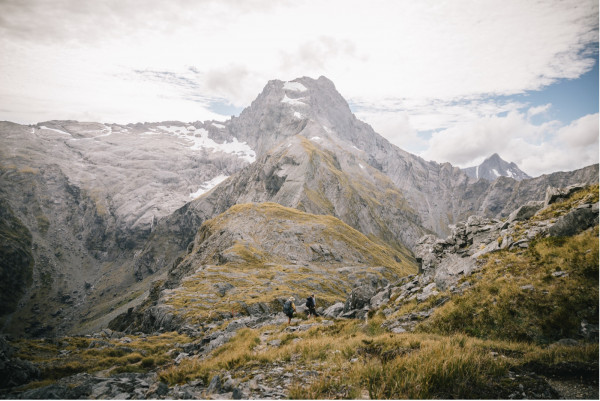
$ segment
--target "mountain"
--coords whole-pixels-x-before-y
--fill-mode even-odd
[[[518,168],[516,164],[512,162],[505,162],[496,152],[493,155],[486,159],[478,166],[466,168],[462,170],[470,177],[477,179],[484,179],[492,182],[500,176],[513,178],[518,181],[531,178],[531,177]]]
[[[110,327],[116,330],[137,331],[174,330],[186,324],[201,324],[216,318],[230,317],[233,309],[245,315],[252,315],[272,312],[293,293],[317,293],[321,303],[330,304],[345,297],[355,283],[362,280],[385,284],[417,271],[413,256],[374,242],[335,217],[306,213],[269,202],[238,204],[202,225],[188,251],[173,266],[151,307],[144,304],[112,322]]]
[[[395,250],[378,245],[333,216],[313,215],[273,203],[239,204],[203,224],[192,245],[164,279],[156,281],[142,305],[120,316],[107,328],[86,336],[68,336],[57,339],[0,339],[0,394],[7,399],[213,399],[323,399],[452,399],[529,399],[598,398],[598,189],[597,185],[548,188],[544,201],[528,203],[513,211],[506,221],[474,216],[455,225],[446,240],[427,235],[419,240],[416,252],[422,265],[418,274],[406,275],[404,262],[397,262]],[[303,295],[316,292],[318,317],[306,317]],[[292,294],[297,310],[290,323],[281,311],[283,303]]]
[[[329,79],[302,77],[289,82],[271,80],[251,105],[238,116],[227,121],[141,123],[128,125],[51,121],[29,126],[0,122],[0,136],[4,146],[0,150],[0,232],[7,232],[0,256],[3,276],[15,292],[2,299],[1,331],[17,335],[40,336],[93,331],[145,301],[156,280],[166,280],[170,270],[178,267],[204,223],[239,204],[272,202],[312,215],[329,215],[364,235],[368,240],[395,253],[399,259],[414,266],[414,247],[424,234],[449,235],[453,224],[474,214],[490,218],[505,218],[516,208],[530,200],[543,200],[547,186],[562,187],[575,183],[598,182],[598,165],[519,181],[503,176],[492,182],[473,179],[456,167],[424,160],[394,146],[353,115],[347,103]]]

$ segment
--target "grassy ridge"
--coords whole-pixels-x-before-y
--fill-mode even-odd
[[[372,241],[361,233],[332,216],[309,214],[273,203],[235,205],[226,212],[206,222],[201,229],[202,235],[194,251],[182,262],[195,271],[182,280],[180,286],[169,293],[165,299],[175,313],[197,323],[208,320],[220,313],[245,313],[246,306],[260,303],[280,307],[277,300],[296,295],[315,293],[321,304],[326,305],[345,300],[352,284],[347,275],[353,274],[353,280],[364,278],[370,275],[391,281],[416,271],[414,261],[392,249]],[[343,259],[317,260],[296,262],[288,259],[285,246],[290,247],[305,255],[312,255],[311,246],[322,246],[339,253]],[[255,231],[241,234],[227,242],[218,242],[239,225],[239,218],[247,218],[253,225],[243,230]],[[286,244],[275,238],[283,232],[301,232],[304,238],[301,242],[294,237]],[[348,265],[361,266],[350,273],[339,269]],[[218,291],[224,285],[230,286],[225,293]],[[219,263],[223,254],[227,256],[227,262]]]

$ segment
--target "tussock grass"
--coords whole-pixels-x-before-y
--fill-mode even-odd
[[[587,203],[594,203],[599,201],[599,184],[588,186],[572,194],[569,198],[553,203],[536,214],[531,220],[536,221],[559,217],[565,214],[577,206],[585,201]]]
[[[456,296],[437,310],[432,317],[417,327],[420,331],[444,334],[463,333],[478,337],[547,343],[563,338],[576,337],[583,319],[589,323],[598,323],[598,227],[573,237],[563,238],[546,238],[533,242],[527,251],[502,251],[486,255],[479,279],[472,279],[473,287],[461,296]],[[563,272],[561,277],[553,276],[555,272]]]
[[[111,374],[126,372],[146,372],[151,369],[163,365],[173,359],[167,354],[169,350],[178,349],[180,344],[188,343],[192,340],[187,336],[173,332],[144,338],[129,335],[133,342],[126,344],[121,343],[119,339],[107,339],[103,340],[111,345],[107,347],[87,348],[93,340],[89,338],[79,337],[69,337],[53,340],[20,340],[12,344],[18,348],[17,357],[36,363],[42,371],[42,381],[59,379],[73,374],[85,372],[89,373],[109,369]]]
[[[278,301],[291,295],[315,293],[321,305],[325,306],[344,300],[351,287],[347,271],[338,271],[338,268],[354,264],[366,267],[351,272],[357,280],[371,274],[390,281],[415,271],[414,261],[401,257],[400,253],[386,246],[373,241],[340,220],[330,216],[309,214],[273,203],[235,205],[224,213],[204,223],[196,241],[196,250],[186,257],[185,264],[202,267],[183,279],[180,286],[164,297],[165,303],[173,307],[173,313],[195,323],[201,323],[224,314],[246,314],[248,307],[254,304],[268,305],[271,309],[280,310],[281,306]],[[287,259],[288,254],[281,249],[276,241],[257,241],[251,240],[255,233],[243,233],[243,239],[222,240],[216,246],[211,242],[207,245],[207,238],[227,232],[233,220],[237,221],[241,216],[262,227],[265,223],[272,232],[289,231],[304,232],[308,240],[292,246],[301,248],[300,253],[312,254],[311,246],[320,246],[343,253],[348,260],[316,260],[307,266],[298,265]],[[227,283],[233,286],[224,293],[219,291],[219,285]],[[197,248],[204,245],[202,253],[196,258]]]

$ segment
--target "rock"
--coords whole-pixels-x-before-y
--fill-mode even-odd
[[[457,283],[461,277],[470,275],[477,267],[475,258],[469,257],[464,257],[454,254],[449,254],[441,259],[435,271],[433,279],[437,287],[443,290]]]
[[[439,292],[435,290],[436,286],[436,283],[431,283],[424,288],[421,294],[418,294],[416,298],[418,302],[423,302],[433,296],[437,295]]]
[[[208,394],[215,393],[219,393],[221,389],[221,379],[219,375],[217,374],[212,378],[207,389]]]
[[[185,359],[189,359],[189,354],[187,353],[182,352],[177,356],[175,360],[175,364],[179,364]]]
[[[389,301],[391,292],[391,288],[388,288],[381,291],[374,296],[370,299],[370,307],[373,308],[377,308],[388,301]]]
[[[579,332],[580,335],[587,340],[596,341],[597,343],[599,336],[599,325],[597,324],[591,324],[584,320],[581,322],[581,326]]]
[[[338,317],[344,310],[344,303],[339,302],[333,305],[332,305],[323,311],[322,315],[326,317],[333,318]]]
[[[225,392],[229,392],[234,390],[236,386],[236,382],[228,375],[229,376],[225,376],[220,391]]]
[[[568,338],[564,338],[559,340],[554,344],[556,344],[566,346],[575,346],[579,345],[579,342],[576,340]]]
[[[228,324],[227,328],[224,330],[227,332],[234,332],[242,328],[246,327],[246,325],[243,321],[237,320],[235,320]]]
[[[527,220],[534,216],[544,205],[544,202],[538,201],[531,201],[526,204],[522,206],[510,214],[507,220],[508,223],[511,223],[515,221],[522,221]]]
[[[22,360],[18,358],[13,357],[15,350],[2,335],[0,337],[0,389],[18,386],[40,378],[41,374],[39,369],[31,362]]]
[[[521,290],[526,291],[534,291],[535,289],[533,285],[531,284],[527,284],[529,285],[524,285],[520,287]]]
[[[219,296],[224,297],[227,292],[228,291],[234,288],[234,287],[232,284],[228,283],[215,283],[213,286],[215,287]]]
[[[111,336],[113,332],[111,329],[107,328],[104,328],[100,333],[100,335],[107,338],[111,338]]]
[[[236,400],[245,399],[247,398],[240,388],[238,387],[237,387],[233,390],[232,397],[232,398]]]
[[[164,396],[168,393],[169,389],[167,384],[163,382],[159,381],[152,384],[146,394],[146,397],[151,397],[154,395],[160,396]]]
[[[565,199],[575,192],[584,188],[586,184],[574,184],[563,188],[557,188],[549,186],[547,187],[544,205],[547,206],[560,200]]]
[[[370,285],[361,285],[361,286],[353,288],[351,294],[347,299],[344,306],[344,312],[346,312],[357,309],[361,309],[366,306],[369,306],[371,298],[376,294],[375,289]]]
[[[565,215],[561,216],[549,229],[549,235],[554,236],[572,236],[581,232],[590,227],[597,225],[599,221],[598,208],[598,202],[589,208],[576,209],[571,211]]]

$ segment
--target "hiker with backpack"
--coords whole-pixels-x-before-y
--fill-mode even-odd
[[[306,305],[307,309],[308,308],[307,316],[309,319],[311,315],[315,317],[317,316],[316,307],[316,301],[315,296],[313,293],[311,296],[307,298]]]
[[[284,303],[283,310],[284,314],[288,317],[288,326],[291,322],[291,320],[296,310],[293,297],[291,297]]]

